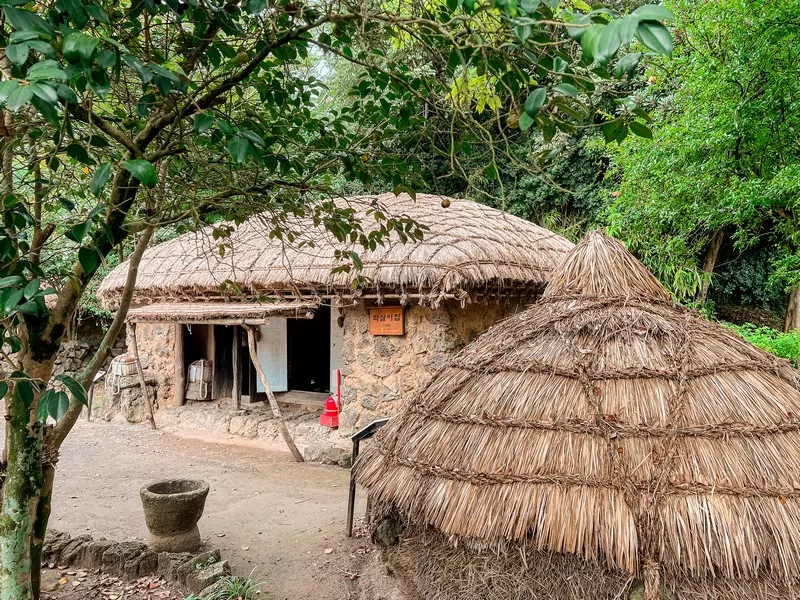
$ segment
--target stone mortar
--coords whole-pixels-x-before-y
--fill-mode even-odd
[[[177,479],[157,482],[144,487],[139,491],[144,510],[146,524],[150,533],[150,545],[155,551],[190,552],[197,549],[202,543],[197,523],[202,515],[209,490],[209,484],[203,481]]]

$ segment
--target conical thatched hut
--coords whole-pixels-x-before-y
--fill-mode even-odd
[[[796,371],[786,362],[772,357],[720,326],[672,303],[663,286],[617,241],[595,231],[577,246],[554,274],[541,300],[535,306],[492,327],[455,357],[384,431],[356,465],[356,475],[384,514],[399,515],[407,528],[399,546],[391,551],[425,599],[476,598],[659,598],[800,598],[800,400]]]
[[[337,388],[341,372],[342,410],[339,433],[342,437],[376,418],[392,415],[405,398],[414,397],[435,372],[456,352],[497,320],[518,312],[540,296],[552,273],[574,245],[559,235],[510,214],[467,200],[428,195],[387,194],[334,199],[332,204],[359,219],[367,236],[390,217],[411,219],[425,228],[423,239],[404,239],[394,229],[385,243],[366,251],[360,243],[341,243],[311,214],[304,216],[261,213],[230,227],[230,235],[218,240],[214,226],[191,232],[147,249],[139,265],[129,322],[138,323],[138,346],[160,408],[182,406],[188,370],[193,361],[208,360],[214,378],[207,394],[214,401],[262,400],[266,390],[248,358],[246,329],[258,332],[257,358],[273,390],[285,401],[297,400],[305,406],[319,406]],[[129,268],[125,262],[104,278],[97,295],[108,309],[118,308]],[[350,250],[359,254],[363,270],[341,269]],[[250,437],[255,427],[231,427],[230,433],[244,431]],[[285,232],[281,240],[273,234],[278,227]],[[135,401],[122,397],[120,404],[127,406]]]

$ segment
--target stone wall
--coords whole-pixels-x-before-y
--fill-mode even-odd
[[[162,323],[148,324],[142,323],[137,325],[137,342],[140,360],[149,397],[154,406],[154,410],[171,406],[173,395],[174,373],[174,353],[175,325]],[[104,403],[99,415],[107,420],[120,419],[129,422],[142,422],[148,418],[147,409],[142,401],[141,386],[138,374],[115,381],[108,377],[105,384]],[[132,348],[131,329],[128,328],[126,339],[126,350]]]
[[[74,376],[82,370],[95,353],[99,345],[99,341],[95,339],[88,341],[81,339],[63,342],[54,362],[53,372],[53,376],[64,374]],[[104,363],[102,370],[107,370],[112,358],[125,352],[125,341],[124,336],[120,335],[112,349],[111,354]]]
[[[345,309],[344,322],[342,412],[340,419],[340,435],[348,436],[374,419],[394,415],[404,403],[413,398],[447,362],[457,352],[494,323],[525,307],[516,302],[469,304],[463,308],[453,301],[435,309],[414,305],[405,309],[405,336],[372,336],[369,332],[368,307],[360,306]]]

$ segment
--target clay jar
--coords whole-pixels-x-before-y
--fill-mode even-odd
[[[202,543],[197,523],[202,515],[209,490],[208,483],[196,480],[177,479],[160,481],[141,488],[140,493],[147,527],[150,533],[150,545],[154,551],[183,552],[190,552],[199,548]]]

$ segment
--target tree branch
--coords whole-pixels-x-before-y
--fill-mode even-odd
[[[152,237],[154,230],[152,226],[143,231],[129,259],[128,271],[122,295],[120,306],[116,312],[114,318],[99,347],[90,361],[77,378],[78,382],[86,389],[91,385],[95,376],[110,353],[117,338],[124,327],[134,290],[139,266],[142,256]],[[46,441],[54,449],[58,449],[76,422],[81,412],[83,405],[73,398],[66,414],[52,429]]]
[[[80,105],[70,104],[65,104],[70,114],[79,120],[87,124],[95,126],[123,146],[136,157],[142,157],[142,152],[132,139],[119,129],[110,123],[86,108]]]

